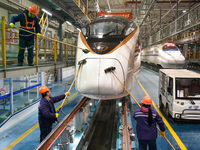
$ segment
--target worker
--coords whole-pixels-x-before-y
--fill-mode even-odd
[[[39,23],[38,25],[38,20],[36,16],[36,15],[40,13],[38,11],[36,7],[37,6],[31,5],[29,9],[24,11],[24,13],[21,13],[17,16],[13,16],[11,19],[10,25],[13,29],[15,22],[20,22],[21,28],[24,29],[19,31],[19,45],[18,62],[18,66],[23,66],[24,54],[26,47],[28,51],[28,65],[30,66],[34,66],[33,63],[33,57],[34,39],[35,35],[28,32],[24,31],[25,30],[33,32],[34,32],[34,28],[37,30],[35,31],[39,37],[40,35],[41,29]]]
[[[151,106],[152,102],[152,100],[150,96],[145,96],[141,102],[142,102],[142,104],[141,108],[136,110],[133,116],[136,121],[136,132],[139,143],[139,150],[147,150],[147,145],[149,148],[149,150],[156,150],[157,148],[156,144],[157,132],[156,124],[158,124],[161,131],[160,134],[161,136],[165,136],[165,128],[164,123],[162,119],[157,112],[158,111],[153,110]]]
[[[38,110],[38,115],[40,131],[40,142],[50,133],[52,129],[52,125],[57,119],[59,115],[55,110],[54,103],[58,102],[65,98],[65,96],[69,96],[70,94],[69,92],[65,92],[67,93],[55,97],[51,97],[51,94],[49,88],[45,86],[41,86],[39,90],[39,92],[42,96],[40,103],[38,107],[39,111]]]

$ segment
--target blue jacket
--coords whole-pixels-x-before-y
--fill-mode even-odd
[[[144,107],[140,107],[142,108],[136,110],[133,116],[136,121],[136,128],[137,138],[140,140],[153,140],[157,138],[157,131],[156,124],[158,124],[161,131],[165,131],[165,127],[164,123],[162,119],[157,112],[157,111],[152,109],[152,124],[150,127],[148,124],[148,108]]]
[[[26,20],[24,14],[25,13],[27,17],[27,21],[30,22],[32,22],[34,19],[34,26],[36,30],[36,33],[40,33],[41,29],[39,24],[38,21],[37,17],[33,18],[29,17],[28,14],[29,11],[27,10],[23,13],[18,14],[18,16],[14,16],[11,18],[11,22],[9,23],[14,23],[15,25],[15,22],[20,22],[21,27],[22,26],[26,26]],[[20,38],[24,38],[26,40],[34,40],[35,35],[25,31],[21,30],[19,32],[19,36]],[[34,32],[34,29],[24,29],[32,32]],[[30,27],[33,25],[29,24],[28,23],[28,27]]]
[[[46,98],[41,98],[40,103],[38,107],[39,110],[38,113],[39,124],[41,128],[47,128],[52,127],[52,125],[57,119],[55,117],[55,112],[56,114],[54,103],[58,102],[59,101],[60,101],[65,98],[65,94],[60,95],[55,97],[50,97],[51,100],[47,100]]]

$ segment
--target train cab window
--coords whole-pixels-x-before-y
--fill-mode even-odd
[[[93,52],[99,54],[106,54],[113,50],[118,45],[131,33],[137,29],[137,25],[132,21],[126,18],[121,16],[110,15],[106,15],[100,17],[89,24],[82,29],[82,32],[86,40],[86,41]]]
[[[101,22],[93,24],[91,24],[90,29],[90,37],[103,38],[104,38],[115,35],[121,35],[123,30],[126,26],[125,24],[117,22],[112,21],[110,22]]]
[[[137,29],[137,26],[134,21],[130,21],[129,19],[123,17],[121,18],[118,16],[103,16],[101,17],[93,22],[92,22],[85,27],[88,38],[108,38],[114,36],[119,36],[123,37],[128,35],[133,32],[133,31]],[[83,33],[85,37],[86,34]]]
[[[166,51],[170,51],[168,50],[173,51],[178,51],[178,47],[176,45],[172,44],[170,44],[172,45],[168,44],[164,46],[163,45],[163,50]]]

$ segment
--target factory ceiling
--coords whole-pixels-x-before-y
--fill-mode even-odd
[[[28,0],[52,13],[51,20],[58,20],[63,22],[68,21],[78,28],[82,27],[90,21],[89,17],[86,14],[87,10],[88,14],[92,15],[92,19],[97,17],[98,12],[131,12],[133,17],[132,19],[141,27],[139,28],[147,29],[152,28],[152,32],[157,32],[161,28],[162,28],[180,16],[194,7],[198,4],[200,4],[200,0],[79,0]],[[9,2],[15,2],[12,0],[6,0]],[[86,11],[83,12],[83,6]],[[78,6],[78,2],[79,3],[83,4]],[[11,9],[13,8],[8,8]]]

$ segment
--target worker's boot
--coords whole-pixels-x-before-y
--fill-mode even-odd
[[[28,66],[34,66],[34,64],[32,63],[28,63]]]
[[[18,63],[17,67],[18,66],[23,66],[23,64],[22,63]]]

